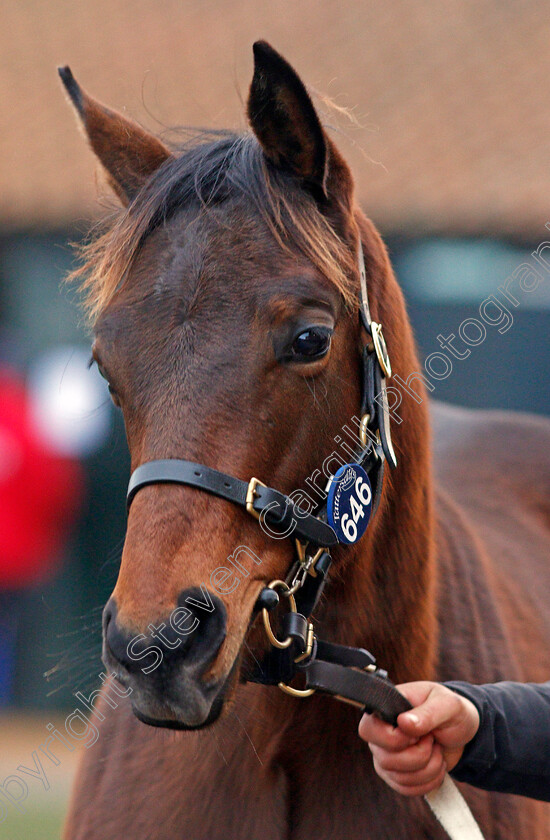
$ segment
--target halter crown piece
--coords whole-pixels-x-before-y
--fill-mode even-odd
[[[127,495],[128,510],[137,492],[146,485],[172,483],[191,486],[227,500],[242,507],[268,529],[294,537],[296,557],[285,580],[274,580],[263,589],[258,598],[252,619],[261,611],[264,625],[271,647],[263,660],[247,678],[251,682],[275,685],[292,696],[306,698],[319,691],[374,714],[395,726],[399,714],[412,708],[410,703],[396,688],[368,651],[327,642],[317,639],[310,618],[321,596],[332,562],[328,549],[335,545],[356,542],[364,531],[370,515],[375,513],[381,496],[385,461],[394,469],[397,463],[391,440],[386,383],[391,376],[391,364],[381,325],[371,319],[363,247],[359,244],[358,263],[360,279],[360,319],[368,338],[362,353],[362,393],[359,449],[353,462],[342,467],[329,479],[327,500],[312,514],[298,508],[289,496],[264,484],[254,477],[247,482],[201,464],[179,459],[157,460],[141,464],[131,475]],[[484,840],[463,797],[447,774],[441,788],[426,795],[427,803],[452,840]],[[282,621],[282,641],[272,630],[269,613],[279,602],[279,593],[286,598],[289,608]],[[300,672],[305,678],[305,687],[298,689],[288,684]]]

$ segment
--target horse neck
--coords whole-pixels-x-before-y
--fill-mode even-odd
[[[400,423],[392,421],[392,433],[399,466],[392,472],[387,465],[381,504],[364,538],[354,546],[340,547],[334,553],[333,576],[318,616],[321,620],[319,635],[346,644],[367,647],[395,681],[428,678],[433,675],[437,651],[435,550],[429,425],[426,394],[421,381],[416,380],[414,386],[419,395],[420,403],[404,393],[399,410]],[[368,264],[369,290],[374,318],[382,322],[395,371],[406,381],[410,373],[420,370],[415,345],[401,292],[396,281],[382,240],[370,222],[359,213],[357,219]]]

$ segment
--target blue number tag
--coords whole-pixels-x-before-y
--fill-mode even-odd
[[[340,543],[353,544],[364,534],[370,518],[372,503],[372,492],[368,475],[360,465],[355,463],[343,465],[335,474],[331,482],[327,500],[328,523],[336,533]]]

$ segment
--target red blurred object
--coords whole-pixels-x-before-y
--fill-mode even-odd
[[[83,471],[78,461],[60,455],[47,446],[34,427],[30,413],[28,396],[24,383],[12,370],[0,369],[0,589],[15,589],[41,582],[53,573],[83,497]]]

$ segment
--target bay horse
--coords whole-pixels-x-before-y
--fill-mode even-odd
[[[357,253],[363,248],[372,315],[384,329],[394,371],[405,379],[420,368],[405,304],[380,235],[358,206],[351,171],[324,128],[304,85],[290,65],[265,42],[258,42],[248,104],[249,134],[210,134],[173,148],[86,94],[66,67],[59,72],[92,146],[124,208],[102,235],[87,246],[81,272],[94,331],[93,356],[124,416],[133,469],[156,459],[188,459],[247,481],[253,475],[288,494],[305,483],[333,451],[342,429],[359,412],[361,354],[365,343],[358,314],[359,280]],[[222,498],[179,484],[155,483],[142,488],[131,504],[118,581],[104,614],[104,659],[124,689],[111,696],[105,688],[94,711],[100,738],[83,756],[65,828],[65,840],[107,840],[128,836],[141,840],[284,840],[415,840],[446,837],[421,799],[402,799],[375,776],[368,748],[357,736],[358,710],[318,694],[300,701],[272,687],[249,683],[243,677],[268,647],[260,621],[253,621],[256,601],[269,580],[284,579],[294,555],[291,539],[270,539],[248,513]],[[326,640],[371,649],[394,681],[438,679],[545,681],[550,673],[549,545],[550,425],[532,416],[433,406],[430,411],[423,381],[416,377],[417,399],[404,398],[392,433],[398,468],[385,474],[380,504],[362,540],[335,547],[329,582],[315,614],[315,628]],[[550,836],[549,806],[517,797],[491,794],[462,786],[486,838],[541,840]],[[160,668],[138,666],[130,653],[132,639],[153,640],[164,656]],[[166,630],[178,608],[201,623],[182,646]],[[244,545],[239,577],[224,562]]]

